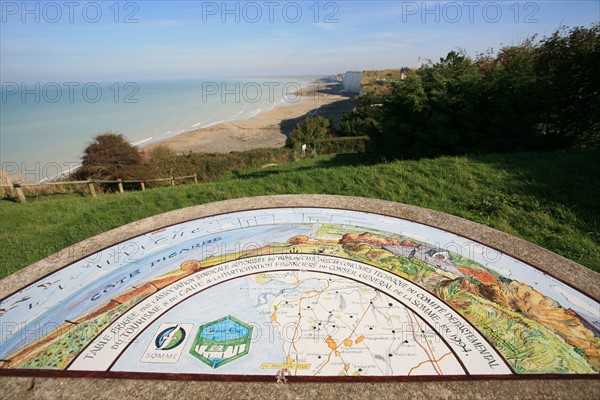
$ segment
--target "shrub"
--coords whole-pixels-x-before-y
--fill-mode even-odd
[[[95,137],[93,142],[84,150],[84,155],[82,159],[82,165],[75,174],[77,178],[82,179],[92,178],[97,179],[129,179],[138,177],[140,174],[140,168],[142,164],[142,158],[137,148],[129,143],[122,134],[108,132]]]
[[[315,117],[307,117],[296,125],[287,139],[286,144],[289,147],[298,147],[304,144],[312,144],[315,140],[327,137],[331,132],[331,128],[332,124],[330,120],[320,115]]]
[[[374,117],[368,116],[364,116],[357,112],[349,113],[343,115],[340,127],[339,134],[343,136],[372,136],[378,133],[379,129],[379,123]]]
[[[145,167],[155,179],[170,176],[170,170],[176,176],[197,174],[199,181],[206,182],[217,180],[236,170],[257,167],[270,163],[286,163],[293,160],[293,152],[284,148],[273,148],[255,149],[242,152],[232,152],[227,154],[215,153],[193,153],[177,155],[170,149],[159,147],[150,153]]]
[[[363,153],[367,151],[367,144],[369,140],[369,136],[357,136],[353,137],[340,137],[321,139],[315,140],[314,147],[317,154],[340,154]]]

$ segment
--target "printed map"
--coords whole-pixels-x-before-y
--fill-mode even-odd
[[[347,210],[316,208],[280,208],[232,213],[190,221],[141,235],[69,265],[0,301],[0,374],[62,370],[66,376],[92,372],[103,377],[131,374],[180,374],[183,380],[198,377],[272,376],[345,378],[376,377],[395,378],[424,377],[497,376],[579,374],[597,376],[600,370],[600,303],[579,291],[514,258],[473,241],[442,230],[393,217]]]

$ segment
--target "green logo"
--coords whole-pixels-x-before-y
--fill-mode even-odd
[[[233,361],[249,353],[252,334],[252,327],[240,320],[229,315],[222,318],[200,326],[191,349],[190,353],[204,363],[213,368],[217,368],[225,364]]]

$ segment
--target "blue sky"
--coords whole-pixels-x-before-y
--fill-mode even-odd
[[[489,48],[498,49],[501,45],[515,44],[532,34],[550,34],[562,23],[569,26],[589,26],[600,19],[600,0],[568,1],[390,1],[241,1],[237,2],[207,1],[121,1],[71,2],[27,2],[1,0],[0,77],[2,82],[44,82],[140,80],[333,74],[342,71],[416,66],[418,58],[437,60],[449,51],[461,47],[472,56]]]

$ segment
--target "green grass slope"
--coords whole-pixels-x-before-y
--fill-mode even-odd
[[[136,220],[179,208],[228,199],[262,195],[293,194],[331,194],[368,197],[415,205],[448,213],[481,223],[530,241],[600,272],[600,151],[567,151],[547,153],[518,153],[502,155],[471,156],[375,163],[363,156],[349,155],[335,155],[321,156],[280,166],[237,172],[218,182],[162,188],[138,192],[100,196],[96,198],[74,194],[49,196],[19,204],[9,201],[0,201],[0,277],[6,276],[65,247],[100,233]]]

